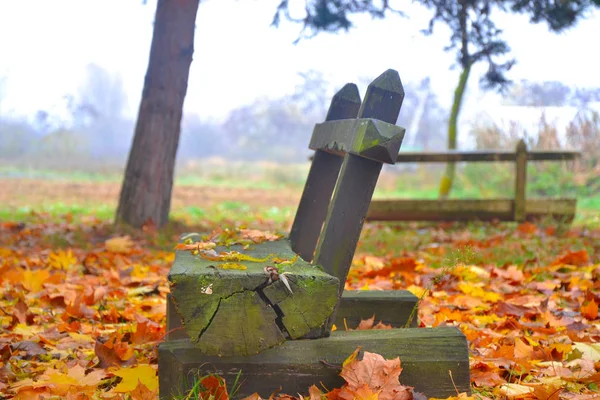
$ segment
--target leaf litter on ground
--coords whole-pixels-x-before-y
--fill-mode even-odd
[[[598,316],[600,281],[600,233],[579,228],[568,230],[529,225],[434,225],[423,228],[410,224],[399,225],[367,224],[346,285],[347,290],[379,290],[408,289],[421,298],[418,314],[420,326],[457,326],[469,340],[472,394],[458,393],[453,398],[597,399],[600,382],[600,323]],[[191,230],[181,226],[165,235],[150,225],[139,231],[119,229],[90,216],[75,222],[68,216],[58,220],[40,216],[31,222],[0,222],[0,392],[4,398],[36,399],[51,398],[151,399],[157,397],[157,346],[165,334],[166,279],[179,233]],[[407,399],[423,397],[401,383],[401,359],[385,360],[380,356],[364,350],[362,357],[352,354],[340,371],[347,384],[324,392],[316,386],[307,389],[303,396],[275,394],[271,398],[304,399]],[[216,229],[199,243],[184,243],[190,251],[211,251],[216,244],[250,246],[265,240],[278,240],[283,235],[267,232],[270,226],[238,229],[234,226]],[[207,380],[203,399],[211,395],[228,396],[224,380]],[[361,323],[356,329],[387,329],[375,316]],[[246,262],[230,252],[222,258]],[[274,260],[275,266],[291,260]]]

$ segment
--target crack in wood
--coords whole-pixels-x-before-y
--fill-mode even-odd
[[[281,309],[278,305],[270,301],[268,297],[264,294],[263,289],[272,284],[274,282],[270,282],[268,278],[264,283],[258,286],[255,290],[261,299],[269,306],[273,309],[277,316],[275,322],[277,326],[284,336],[286,340],[290,339],[292,337],[288,331],[283,322],[283,318],[285,315]]]

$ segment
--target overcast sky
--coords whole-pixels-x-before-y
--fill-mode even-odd
[[[277,29],[270,26],[278,0],[206,0],[201,2],[197,20],[195,50],[185,107],[186,113],[196,113],[205,118],[221,118],[234,108],[265,96],[273,97],[292,92],[299,79],[297,73],[312,69],[321,71],[337,87],[361,77],[374,78],[389,67],[398,70],[403,80],[417,82],[428,75],[442,105],[449,105],[459,72],[450,68],[455,56],[442,50],[449,40],[449,31],[440,24],[432,37],[425,37],[418,31],[427,26],[430,12],[411,2],[405,1],[407,18],[391,16],[384,20],[371,20],[368,16],[356,18],[356,28],[348,33],[324,34],[293,45],[301,26],[285,22]],[[122,77],[129,97],[129,114],[134,116],[137,110],[148,59],[155,5],[153,0],[143,5],[141,0],[0,0],[0,77],[6,78],[3,112],[29,116],[39,109],[50,109],[60,103],[64,94],[75,93],[83,78],[86,64],[94,63]],[[533,25],[523,16],[499,15],[496,19],[518,62],[510,73],[512,80],[558,80],[570,85],[600,87],[597,42],[600,37],[600,14],[596,12],[573,29],[561,35],[550,34],[545,25]],[[469,101],[470,105],[493,104],[495,100],[488,95],[488,103],[479,101],[477,80],[484,69],[478,67],[471,81]]]

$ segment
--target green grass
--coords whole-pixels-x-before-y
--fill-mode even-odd
[[[175,184],[185,186],[199,186],[237,188],[278,189],[285,187],[301,188],[304,183],[308,169],[308,164],[288,165],[277,166],[273,165],[262,166],[257,164],[247,163],[236,163],[225,168],[219,165],[202,164],[198,166],[188,167],[184,166],[176,169]],[[63,170],[59,169],[29,168],[14,166],[0,166],[0,178],[58,180],[81,183],[82,182],[103,182],[120,183],[123,176],[121,172],[123,166],[116,166],[112,165],[103,171]]]
[[[64,171],[48,169],[24,168],[5,166],[0,166],[0,178],[30,179],[61,180],[73,182],[120,182],[122,178],[122,174],[112,173],[77,171]]]
[[[66,215],[72,216],[75,221],[79,221],[82,216],[94,216],[102,220],[109,220],[113,218],[115,211],[114,207],[103,205],[91,205],[65,204],[61,202],[57,202],[46,206],[29,206],[25,205],[17,208],[0,208],[0,220],[9,221],[21,221],[26,222],[39,220],[40,218],[61,219]]]

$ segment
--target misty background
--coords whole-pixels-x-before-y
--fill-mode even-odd
[[[442,26],[430,38],[420,34],[430,14],[414,3],[406,11],[410,18],[390,16],[383,20],[359,18],[350,33],[326,34],[293,45],[301,27],[288,23],[277,29],[269,26],[277,1],[202,1],[198,14],[195,48],[177,158],[177,170],[197,171],[209,164],[225,170],[236,163],[261,162],[281,164],[306,163],[310,152],[307,147],[314,123],[323,121],[332,95],[348,81],[357,83],[363,97],[368,83],[387,68],[396,68],[403,80],[406,95],[398,123],[408,129],[401,151],[442,150],[446,148],[447,117],[459,71],[453,69],[452,55],[443,51],[449,36]],[[91,171],[121,174],[132,140],[144,75],[147,64],[155,2],[58,0],[52,3],[28,0],[16,4],[0,3],[0,53],[4,54],[0,69],[0,167],[2,176],[35,176],[47,170]],[[600,83],[595,52],[588,45],[600,30],[600,18],[597,11],[572,30],[562,35],[550,34],[544,26],[531,24],[518,16],[501,14],[497,17],[518,64],[509,75],[515,82],[507,93],[483,92],[474,78],[469,85],[459,127],[459,149],[511,148],[523,136],[532,148],[554,149],[575,148],[586,152],[580,170],[593,171],[599,168],[600,140],[599,129]],[[29,20],[23,17],[34,5],[39,11]],[[486,71],[474,69],[476,79]]]

